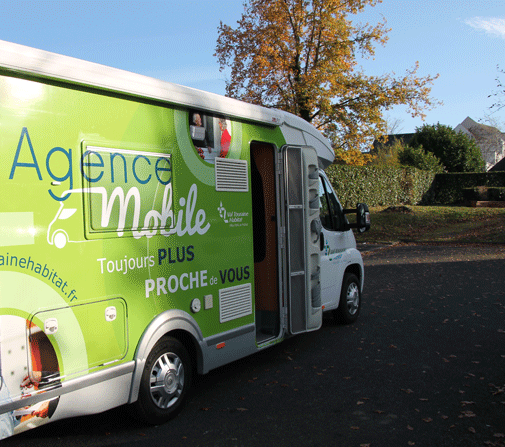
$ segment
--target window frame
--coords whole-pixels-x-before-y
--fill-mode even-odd
[[[329,189],[331,193],[327,192],[330,187],[329,182],[323,175],[319,175],[320,181],[320,186],[322,185],[324,196],[327,206],[328,214],[331,224],[330,228],[327,224],[327,217],[323,219],[321,211],[324,207],[320,205],[320,218],[322,224],[325,229],[331,231],[345,231],[345,225],[347,221],[341,205],[333,189]],[[322,199],[321,193],[319,194],[320,202]],[[334,200],[331,199],[332,196]]]

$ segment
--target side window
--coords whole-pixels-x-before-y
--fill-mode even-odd
[[[324,177],[320,177],[319,191],[320,203],[320,217],[322,225],[327,229],[332,230],[341,230],[344,222],[344,216],[339,203],[333,190]]]
[[[320,210],[320,219],[323,227],[327,228],[331,228],[331,218],[330,211],[326,194],[325,189],[323,183],[323,179],[324,178],[320,177],[319,188]]]
[[[231,121],[227,118],[215,116],[194,110],[189,112],[189,124],[190,134],[193,144],[199,155],[202,159],[209,163],[215,163],[215,158],[226,158],[230,150],[232,135]]]

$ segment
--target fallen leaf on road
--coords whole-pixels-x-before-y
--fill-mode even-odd
[[[415,429],[409,425],[407,427],[408,430],[412,431]]]
[[[476,432],[475,428],[471,427],[469,427],[468,430],[473,433],[477,433]]]
[[[429,423],[433,421],[433,419],[429,417],[428,418],[424,418],[422,419],[424,422]]]
[[[471,411],[461,411],[462,414],[458,416],[459,418],[472,417],[476,417],[476,414]]]

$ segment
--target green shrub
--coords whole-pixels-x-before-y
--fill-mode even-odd
[[[488,200],[488,188],[486,187],[472,187],[470,188],[464,188],[462,189],[463,197],[465,201],[484,201]]]
[[[410,166],[425,171],[436,173],[442,173],[445,169],[440,159],[430,152],[425,151],[422,146],[415,148],[408,146],[403,146],[398,152],[398,160],[402,166]]]
[[[359,202],[365,202],[370,206],[384,206],[400,204],[416,204],[424,202],[424,196],[431,187],[435,174],[418,170],[414,168],[401,168],[382,166],[371,166],[357,167],[337,165],[333,165],[326,169],[326,173],[336,192],[342,204],[346,208],[354,207]]]
[[[480,150],[474,140],[461,132],[457,132],[449,126],[438,124],[434,125],[425,125],[417,129],[409,145],[413,147],[417,147],[421,146],[426,150],[432,153],[440,159],[448,172],[480,172],[484,171],[485,164]]]
[[[463,188],[463,196],[466,201],[505,201],[505,187],[490,187],[478,186],[480,187]]]
[[[434,204],[454,204],[463,202],[470,199],[466,199],[463,191],[467,188],[476,188],[480,186],[501,188],[505,187],[505,172],[501,171],[481,173],[445,173],[436,175],[433,187],[430,192],[429,203]]]
[[[489,187],[488,190],[488,200],[495,201],[505,201],[505,187]]]
[[[471,173],[450,173],[436,174],[409,167],[403,168],[371,165],[360,167],[337,165],[332,165],[325,170],[343,206],[347,208],[352,208],[359,202],[364,202],[371,206],[386,206],[403,204],[412,205],[420,204],[425,205],[445,205],[462,203],[468,200],[505,200],[505,172]],[[481,186],[487,187],[487,199],[473,199],[468,197],[480,197],[478,191]],[[469,188],[472,192],[463,192]]]

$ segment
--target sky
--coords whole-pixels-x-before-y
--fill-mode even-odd
[[[0,39],[94,62],[224,95],[227,72],[220,72],[217,59],[214,55],[220,22],[235,27],[243,11],[243,0],[126,1],[83,1],[50,1],[0,0]],[[489,108],[494,102],[489,96],[498,91],[497,76],[505,83],[505,74],[500,75],[497,66],[505,70],[505,2],[501,0],[385,0],[374,7],[369,6],[361,13],[353,17],[354,22],[375,24],[385,18],[389,29],[387,44],[376,48],[375,58],[358,61],[366,75],[394,74],[399,77],[419,62],[418,76],[439,75],[432,87],[431,96],[441,104],[426,112],[425,120],[411,117],[405,107],[399,106],[387,112],[388,122],[396,125],[396,133],[410,133],[422,125],[439,123],[455,127],[467,117],[484,122],[489,115],[505,132],[505,109],[491,114]]]

